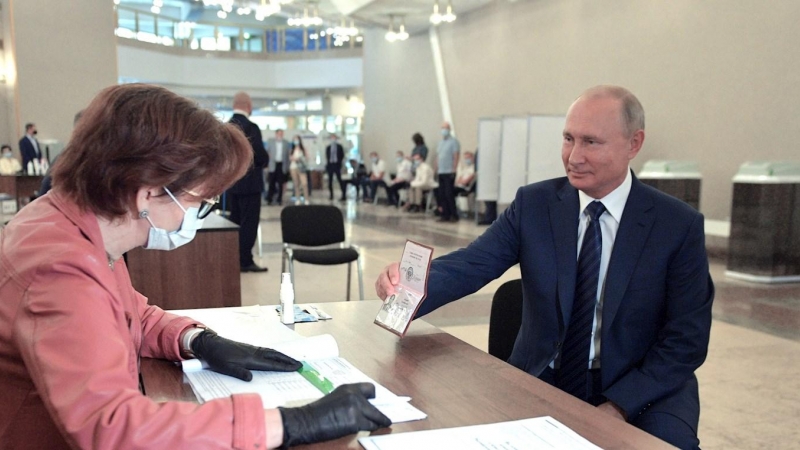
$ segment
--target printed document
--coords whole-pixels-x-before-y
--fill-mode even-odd
[[[399,397],[369,377],[339,355],[338,345],[332,335],[323,335],[305,338],[280,323],[273,310],[261,310],[255,307],[217,309],[212,315],[209,310],[172,311],[174,313],[188,316],[202,322],[226,338],[274,349],[302,362],[304,366],[297,372],[279,372],[253,371],[253,380],[247,382],[205,369],[199,360],[182,361],[183,371],[198,399],[202,402],[242,393],[255,393],[260,395],[265,408],[302,406],[319,399],[340,385],[361,382],[371,382],[376,388],[376,397],[369,401],[396,423],[425,419],[427,415],[410,404],[410,397]]]
[[[553,418],[548,416],[523,420],[483,425],[373,436],[359,438],[359,442],[365,450],[435,450],[448,449],[471,450],[526,450],[530,449],[567,450],[597,450],[601,449]]]

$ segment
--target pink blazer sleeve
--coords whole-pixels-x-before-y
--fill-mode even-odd
[[[63,435],[73,446],[81,448],[146,449],[158,448],[259,449],[265,448],[265,427],[263,406],[258,395],[243,395],[197,404],[182,402],[156,403],[138,391],[137,344],[143,355],[179,360],[177,336],[192,321],[174,316],[154,306],[147,306],[143,296],[138,295],[140,327],[136,329],[137,320],[124,310],[119,290],[105,262],[85,256],[78,260],[55,262],[46,268],[41,268],[22,301],[14,325],[14,337],[29,373],[48,411]]]

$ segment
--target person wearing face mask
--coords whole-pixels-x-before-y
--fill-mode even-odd
[[[35,161],[41,161],[42,157],[41,149],[39,145],[38,141],[35,137],[38,133],[35,123],[27,123],[25,126],[25,135],[20,139],[19,144],[20,153],[22,156],[22,164],[23,170],[27,170],[28,164],[29,162],[33,163]]]
[[[424,192],[434,189],[438,185],[434,179],[434,173],[432,167],[423,160],[421,154],[415,154],[412,158],[415,174],[414,179],[410,182],[409,199],[405,206],[404,204],[403,211],[420,212],[425,209],[422,207]]]
[[[0,159],[0,175],[13,175],[18,173],[23,169],[19,161],[14,157],[12,149],[9,145],[4,144],[2,147],[2,156]]]
[[[455,195],[454,191],[456,174],[455,173],[459,161],[460,145],[459,141],[451,135],[451,126],[449,122],[444,122],[441,129],[442,139],[437,149],[438,165],[437,165],[439,189],[438,190],[438,204],[441,209],[441,215],[438,222],[457,222],[459,219],[455,203]]]
[[[365,195],[363,200],[366,202],[371,202],[377,194],[378,188],[382,186],[385,190],[387,186],[385,179],[386,175],[385,162],[381,160],[377,152],[370,152],[371,170],[367,184],[365,187]]]
[[[262,449],[316,442],[389,425],[390,421],[367,401],[375,392],[372,384],[343,385],[317,402],[298,408],[264,409],[260,395],[240,394],[199,404],[180,402],[157,402],[141,393],[138,363],[141,356],[175,361],[196,356],[214,371],[249,381],[253,370],[295,371],[300,363],[276,351],[224,339],[194,320],[164,312],[134,290],[122,254],[137,247],[155,250],[172,250],[190,242],[222,192],[245,174],[253,161],[253,151],[239,127],[221,122],[193,102],[160,87],[128,83],[103,90],[87,108],[53,172],[53,191],[22,209],[0,233],[0,425],[0,447],[6,449],[39,448],[56,449],[213,448]]]
[[[404,157],[403,151],[397,151],[396,156],[397,165],[396,174],[391,183],[387,188],[387,193],[390,207],[391,206],[399,207],[399,191],[402,189],[407,189],[413,177],[412,172],[412,162],[410,158]]]
[[[466,196],[472,191],[475,179],[474,153],[470,152],[465,152],[464,156],[459,163],[456,175],[454,194],[457,196]]]

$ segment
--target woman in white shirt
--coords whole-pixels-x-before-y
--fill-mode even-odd
[[[290,158],[291,162],[289,167],[294,187],[295,197],[299,203],[301,191],[304,204],[308,204],[310,196],[308,189],[308,177],[305,175],[308,169],[307,160],[307,155],[300,136],[295,135],[293,145],[293,150]]]

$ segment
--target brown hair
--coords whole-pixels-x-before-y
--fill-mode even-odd
[[[136,209],[136,195],[141,187],[166,187],[177,195],[184,190],[193,190],[200,198],[208,198],[218,195],[243,176],[252,163],[253,152],[243,133],[233,125],[221,123],[210,113],[189,100],[160,87],[143,84],[127,84],[107,88],[100,92],[83,112],[67,146],[53,168],[53,184],[57,190],[71,197],[81,209],[90,211],[108,219],[121,218]]]

